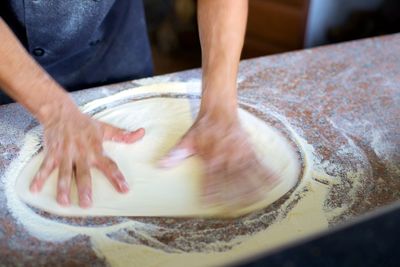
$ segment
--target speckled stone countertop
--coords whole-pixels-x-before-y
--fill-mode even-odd
[[[360,197],[351,203],[351,207],[345,213],[329,222],[333,225],[397,201],[400,197],[400,34],[392,35],[272,56],[243,61],[240,66],[239,83],[239,97],[241,102],[249,104],[261,104],[285,117],[292,127],[308,142],[313,145],[315,151],[320,157],[322,166],[328,161],[362,172],[364,185],[359,193]],[[41,240],[31,235],[22,225],[17,222],[8,208],[4,188],[4,175],[11,163],[18,155],[25,133],[38,123],[20,106],[16,104],[0,106],[0,266],[103,266],[107,264],[103,259],[97,257],[91,247],[89,238],[81,235],[61,243],[54,243]],[[148,83],[196,80],[200,79],[200,70],[191,70],[143,80],[134,81],[76,92],[72,94],[78,104],[83,104],[94,99],[106,96],[125,89]],[[346,202],[347,190],[338,190],[333,192],[332,199],[337,199],[333,205],[339,206]],[[89,222],[78,221],[73,223],[89,225],[109,224],[118,219],[97,218]],[[340,170],[326,168],[326,173],[333,175],[341,175]],[[185,226],[185,221],[181,219],[174,222]]]

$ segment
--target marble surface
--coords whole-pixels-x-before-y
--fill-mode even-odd
[[[373,267],[377,266],[394,267],[398,266],[398,244],[400,240],[400,229],[398,226],[400,222],[400,202],[395,205],[391,205],[359,220],[353,224],[346,225],[330,233],[314,237],[304,242],[293,244],[277,252],[252,258],[239,263],[234,266],[249,267],[279,267],[283,266],[300,267],[304,266],[313,267],[317,267],[321,266],[328,267],[346,266],[353,267]]]
[[[330,175],[341,176],[348,185],[332,191],[330,198],[333,207],[350,206],[345,212],[329,222],[333,226],[394,202],[400,199],[400,52],[400,34],[387,36],[265,57],[243,61],[240,66],[239,83],[239,98],[242,103],[263,107],[284,117],[297,132],[313,146],[318,157],[320,166]],[[12,162],[17,158],[25,133],[38,124],[19,104],[0,106],[0,261],[2,266],[23,266],[27,265],[40,266],[103,266],[107,264],[104,260],[96,256],[90,245],[89,237],[80,235],[64,242],[54,242],[44,241],[30,234],[13,216],[7,204],[7,199],[4,193],[4,175]],[[190,70],[168,75],[80,91],[72,94],[77,104],[83,104],[91,100],[112,94],[125,89],[145,84],[160,82],[200,80],[200,70]],[[349,193],[352,187],[351,182],[344,172],[353,171],[361,172],[363,184],[358,191],[356,199],[349,199]],[[69,223],[90,226],[108,224],[127,218],[96,218],[89,220],[66,220]],[[167,224],[189,225],[194,221],[172,219],[158,223]],[[344,168],[329,169],[326,162],[333,162]],[[221,222],[212,222],[213,226],[218,232],[221,227]],[[222,223],[226,225],[240,223],[240,221]],[[169,243],[174,242],[166,238],[161,242]],[[252,229],[240,228],[245,232]],[[54,220],[64,220],[55,216]],[[140,219],[145,222],[152,219]],[[229,235],[229,231],[220,234]],[[180,244],[174,244],[178,250]]]

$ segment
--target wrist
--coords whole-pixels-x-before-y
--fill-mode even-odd
[[[53,121],[58,118],[62,117],[62,114],[70,113],[75,110],[78,110],[74,103],[65,90],[46,73],[42,69],[38,68],[29,72],[29,79],[15,79],[13,84],[10,87],[14,93],[14,98],[34,115],[42,125],[46,125],[51,120]]]
[[[224,78],[220,77],[212,79],[207,79],[207,77],[203,77],[202,82],[202,106],[206,107],[211,106],[217,109],[229,109],[232,111],[237,109],[237,91],[236,78],[228,77]]]
[[[41,124],[45,126],[61,120],[65,117],[69,116],[70,117],[77,117],[72,115],[80,111],[78,109],[70,97],[63,91],[59,96],[55,97],[50,101],[47,101],[41,105],[35,114],[34,114]]]
[[[234,123],[238,120],[237,109],[237,104],[235,98],[229,98],[223,95],[213,94],[211,97],[207,96],[203,96],[201,106],[199,111],[198,118],[204,118],[208,120],[214,121],[215,123],[230,124]]]

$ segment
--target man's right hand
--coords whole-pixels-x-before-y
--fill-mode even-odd
[[[88,208],[92,202],[92,194],[90,168],[95,167],[105,174],[117,191],[123,193],[129,190],[125,179],[114,162],[104,154],[102,144],[103,140],[131,143],[141,138],[144,134],[143,128],[133,132],[128,132],[94,120],[80,112],[72,100],[59,84],[52,79],[41,66],[33,60],[3,20],[0,17],[0,87],[10,96],[30,111],[40,122],[44,127],[44,149],[46,154],[43,162],[30,187],[32,192],[39,192],[51,173],[57,168],[59,169],[58,177],[57,198],[59,204],[66,206],[70,204],[70,192],[72,179],[75,175],[79,197],[79,206]]]
[[[130,132],[115,127],[92,119],[86,115],[81,113],[75,105],[67,105],[67,107],[61,106],[56,114],[48,113],[49,117],[42,123],[44,127],[44,146],[45,156],[41,166],[34,178],[30,186],[31,192],[39,192],[50,175],[54,170],[58,168],[57,202],[63,206],[68,206],[70,203],[70,194],[72,179],[73,176],[77,185],[79,200],[79,205],[84,208],[90,207],[92,203],[92,188],[91,183],[90,168],[94,167],[102,171],[117,191],[121,193],[125,193],[129,191],[128,185],[123,175],[118,168],[117,164],[103,153],[102,141],[109,140],[118,142],[131,143],[143,138],[144,132],[143,128]]]

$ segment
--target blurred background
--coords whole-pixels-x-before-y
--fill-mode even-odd
[[[387,34],[400,32],[400,0],[249,0],[249,16],[242,58],[249,58],[291,51],[326,44],[334,43]],[[196,17],[196,0],[144,0],[148,29],[152,47],[155,74],[163,74],[187,69],[200,67],[201,63],[200,45],[198,37]]]

